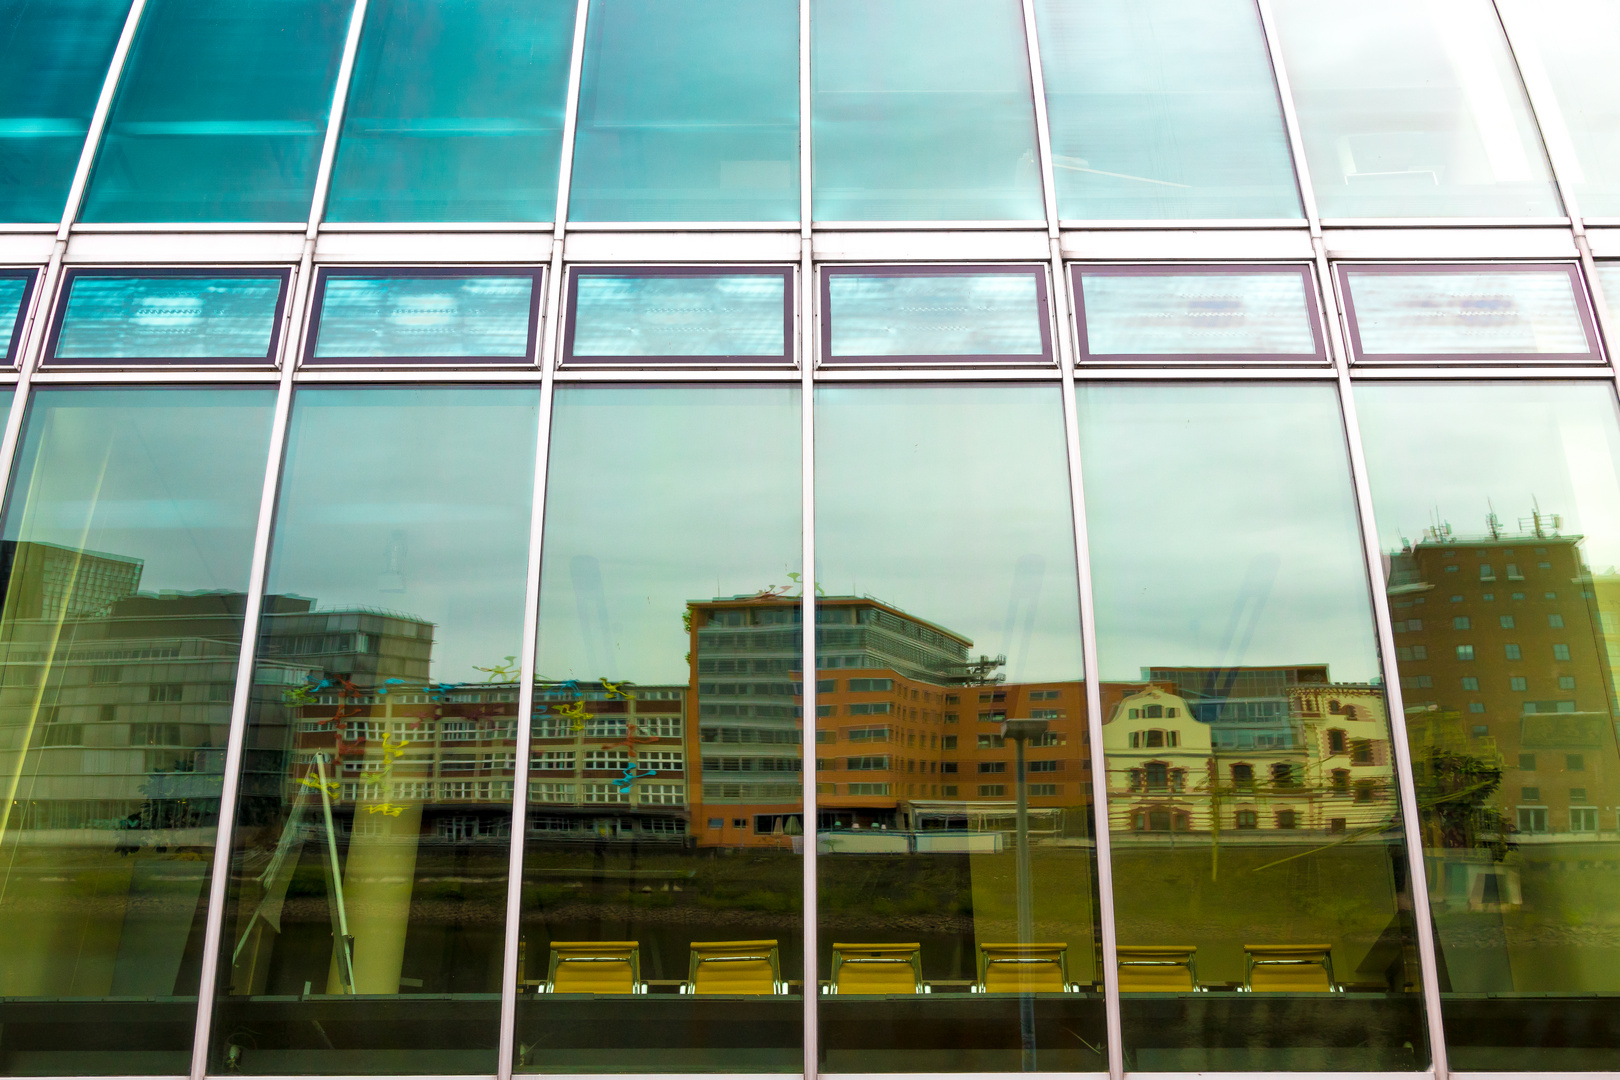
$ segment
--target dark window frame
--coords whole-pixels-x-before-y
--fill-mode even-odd
[[[292,269],[288,267],[210,267],[204,266],[164,267],[120,266],[116,267],[72,267],[65,271],[59,284],[41,362],[41,366],[57,368],[183,369],[197,367],[263,368],[276,366],[288,311]],[[267,351],[263,357],[85,357],[61,358],[56,355],[74,282],[89,277],[144,279],[181,278],[206,279],[279,279],[279,289]]]
[[[1044,265],[1035,263],[989,263],[926,265],[904,264],[854,264],[820,267],[818,284],[820,325],[819,331],[818,366],[835,367],[972,367],[977,366],[1050,368],[1056,366],[1049,289]],[[1041,354],[917,354],[832,356],[832,343],[835,314],[830,296],[832,277],[957,277],[986,275],[1029,276],[1035,279],[1041,343]]]
[[[1202,368],[1254,364],[1300,367],[1328,366],[1330,362],[1320,310],[1320,298],[1310,263],[1134,264],[1074,263],[1069,266],[1075,320],[1077,364],[1095,366],[1155,366],[1178,365]],[[1148,276],[1186,276],[1216,274],[1236,277],[1279,272],[1298,273],[1304,284],[1307,315],[1314,345],[1314,353],[1095,353],[1091,351],[1087,329],[1083,274],[1125,277]]]
[[[357,368],[494,366],[531,367],[538,363],[539,331],[543,305],[545,266],[376,266],[318,267],[309,304],[300,368]],[[327,283],[334,277],[362,277],[398,279],[429,278],[521,277],[532,278],[525,351],[523,357],[497,356],[342,357],[318,358],[315,353],[320,331]]]
[[[35,292],[39,282],[39,270],[32,268],[10,269],[0,270],[0,279],[24,281],[24,289],[20,300],[16,317],[5,339],[4,361],[15,366],[20,362],[19,350],[22,344],[23,329],[27,324],[31,305],[35,297]],[[0,333],[7,333],[2,328]]]
[[[1442,262],[1399,264],[1359,262],[1338,263],[1334,269],[1343,303],[1352,363],[1358,365],[1410,365],[1445,366],[1485,364],[1492,365],[1600,365],[1605,363],[1589,291],[1576,262],[1525,262],[1484,261],[1480,262]],[[1366,353],[1362,347],[1355,299],[1349,274],[1405,275],[1458,273],[1482,270],[1511,271],[1559,271],[1569,278],[1583,332],[1590,348],[1584,353]]]
[[[559,366],[575,368],[625,367],[682,368],[791,367],[795,365],[796,265],[757,263],[753,264],[689,266],[581,264],[568,267],[563,310],[564,332]],[[779,355],[718,355],[576,356],[574,351],[577,322],[578,283],[581,277],[593,275],[624,277],[721,277],[744,276],[781,277],[784,283],[783,328],[783,353]]]

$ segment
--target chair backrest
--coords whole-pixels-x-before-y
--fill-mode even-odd
[[[736,941],[692,942],[691,947],[687,993],[702,994],[765,995],[778,993],[780,981],[778,941],[774,939]]]
[[[1121,946],[1117,947],[1120,992],[1128,993],[1163,992],[1188,992],[1197,990],[1195,946]]]
[[[1330,944],[1277,946],[1263,945],[1246,945],[1247,965],[1246,987],[1253,992],[1278,992],[1301,993],[1332,992],[1335,988],[1331,967]]]
[[[568,942],[552,941],[546,991],[554,993],[631,994],[637,992],[639,981],[639,943],[633,941]]]
[[[920,943],[834,943],[831,976],[832,991],[838,994],[914,994],[923,992],[920,958]]]
[[[979,988],[981,992],[1009,993],[1065,992],[1068,988],[1066,956],[1067,943],[986,943],[979,946]]]

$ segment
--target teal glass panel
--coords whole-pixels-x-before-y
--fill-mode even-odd
[[[0,351],[7,360],[13,359],[20,327],[19,320],[23,303],[27,296],[31,278],[20,277],[0,277]]]
[[[1044,220],[1029,69],[1020,4],[1014,0],[812,0],[812,121],[815,219],[820,220]]]
[[[212,1072],[250,1075],[479,1074],[496,1069],[516,746],[517,676],[540,398],[539,387],[442,387],[302,389],[294,397],[250,701],[210,1051]]]
[[[276,395],[274,387],[37,391],[30,405],[0,540],[0,1020],[0,1075],[185,1075],[191,1058],[205,921],[250,567]]]
[[[149,0],[125,68],[80,216],[86,222],[305,222],[309,217],[313,187],[351,5],[348,0]]]
[[[555,214],[562,127],[575,14],[574,0],[376,0],[368,6],[325,214],[330,221],[551,221]]]
[[[861,357],[979,357],[1040,359],[1049,353],[1044,295],[1038,273],[936,273],[876,274],[827,272],[827,303],[824,309],[829,359]]]
[[[1036,0],[1059,212],[1064,219],[1302,218],[1279,101],[1256,7],[1250,0]]]
[[[799,215],[798,10],[793,0],[593,0],[589,17],[571,188],[570,218],[587,221],[796,221]]]
[[[1530,355],[1599,360],[1571,267],[1541,268],[1496,267],[1409,272],[1374,269],[1345,269],[1351,321],[1358,355],[1366,358],[1412,356],[1493,357]]]
[[[1273,6],[1316,198],[1323,218],[1415,218],[1550,217],[1562,213],[1536,124],[1494,5],[1488,0],[1456,0],[1419,4],[1398,0],[1365,0],[1352,4],[1280,0]]]
[[[122,360],[227,359],[269,361],[285,277],[278,274],[255,277],[126,277],[85,274],[70,278],[67,298],[50,355],[55,360],[117,359]]]
[[[1322,350],[1304,272],[1298,269],[1269,272],[1224,271],[1207,273],[1128,271],[1077,269],[1077,305],[1082,325],[1081,353],[1086,357],[1233,356],[1292,358],[1321,355]]]
[[[1612,62],[1620,47],[1620,9],[1606,0],[1500,0],[1497,8],[1514,36],[1516,60],[1528,85],[1551,92],[1537,99],[1537,120],[1550,152],[1564,160],[1563,178],[1584,216],[1620,217],[1620,72]]]
[[[697,274],[645,275],[576,272],[572,285],[574,299],[566,346],[567,358],[586,360],[675,357],[720,359],[754,357],[769,360],[786,360],[788,335],[787,278],[786,274]]]
[[[322,281],[318,322],[313,360],[377,358],[524,358],[532,349],[535,276],[487,276],[439,274],[404,277],[381,277],[335,274]]]
[[[107,70],[129,8],[129,0],[13,0],[0,8],[0,221],[17,223],[58,222]]]

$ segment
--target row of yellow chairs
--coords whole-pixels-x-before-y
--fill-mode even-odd
[[[1244,990],[1252,992],[1326,993],[1339,989],[1333,975],[1330,946],[1325,944],[1304,945],[1244,945],[1246,956]],[[1123,993],[1190,992],[1201,990],[1197,975],[1195,946],[1122,946],[1117,947],[1120,989]]]
[[[919,942],[903,943],[834,943],[830,982],[823,992],[831,994],[901,994],[930,992],[922,978]],[[971,991],[983,993],[1017,993],[1062,992],[1078,989],[1068,981],[1066,943],[981,943],[978,951],[977,980]]]
[[[781,980],[778,941],[773,939],[756,940],[691,942],[688,977],[680,992],[692,994],[762,995],[787,993],[786,984]],[[641,980],[639,946],[637,941],[604,941],[582,942],[552,941],[547,977],[540,992],[570,994],[646,994],[648,986]]]

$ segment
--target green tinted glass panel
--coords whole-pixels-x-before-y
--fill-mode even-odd
[[[268,359],[284,280],[281,276],[204,278],[185,276],[143,278],[81,275],[73,277],[52,356],[56,359]]]
[[[517,686],[539,388],[410,388],[300,390],[291,415],[248,725],[211,1053],[217,1069],[249,1074],[480,1073],[495,1069],[515,755]]]
[[[1376,646],[1371,601],[1336,394],[1329,386],[1086,386],[1078,395],[1096,615],[1123,1024],[1126,1068],[1162,1072],[1419,1070],[1428,1060],[1389,718]],[[1166,486],[1175,490],[1175,514],[1194,528],[1158,528]]]
[[[0,222],[59,222],[99,92],[129,7],[129,0],[14,0],[0,8]]]
[[[0,579],[5,591],[0,626],[0,943],[0,1016],[7,1042],[3,1070],[8,1075],[184,1074],[190,1061],[207,899],[252,551],[275,397],[274,389],[40,390],[31,402],[0,542]]]
[[[376,0],[368,6],[325,215],[331,221],[550,221],[555,215],[561,134],[576,6],[572,0]]]
[[[560,388],[552,420],[529,794],[525,833],[516,1059],[524,1073],[792,1073],[802,1071],[803,966],[801,636],[800,396],[798,388]],[[656,528],[624,528],[626,507]],[[737,513],[737,497],[746,491],[747,513]],[[578,875],[586,850],[594,870]]]
[[[575,272],[576,297],[569,334],[568,357],[581,359],[627,357],[756,357],[785,360],[787,287],[785,275],[745,274],[637,275]]]
[[[872,356],[974,356],[1037,359],[1046,353],[1044,296],[1036,273],[867,274],[831,272],[827,280],[829,304],[824,319],[828,326],[829,358]]]
[[[535,277],[459,276],[436,274],[394,278],[333,275],[323,281],[314,359],[468,357],[521,359],[528,354]]]
[[[29,282],[27,278],[19,277],[0,278],[0,350],[4,351],[6,357],[11,358],[11,350],[15,343],[19,327],[18,320],[21,313],[21,305],[27,295]]]
[[[306,222],[351,4],[346,0],[149,0],[126,65],[80,216],[87,222]]]
[[[1044,220],[1031,86],[1021,9],[1016,0],[814,0],[812,7],[812,114],[815,219],[821,220]]]
[[[1356,395],[1390,608],[1423,836],[1444,1023],[1452,1068],[1479,1072],[1607,1070],[1620,1043],[1609,1020],[1620,985],[1620,948],[1615,945],[1620,751],[1616,744],[1615,658],[1620,645],[1620,429],[1611,385],[1519,382],[1357,386]]]
[[[799,216],[798,11],[794,0],[593,0],[590,11],[572,179],[570,218],[588,221],[795,221]]]
[[[819,387],[816,400],[817,708],[815,747],[818,816],[819,976],[831,991],[819,1008],[821,1053],[828,1073],[1096,1072],[1107,1068],[1092,819],[1091,773],[1068,462],[1060,388],[960,384],[946,387]]]
[[[1114,0],[1041,0],[1036,3],[1060,217],[1071,219],[1299,218],[1301,214],[1278,97],[1258,16],[1253,0],[1149,0],[1124,4]]]
[[[1391,218],[1548,217],[1562,213],[1544,150],[1495,7],[1487,0],[1449,0],[1445,3],[1413,4],[1397,0],[1369,0],[1355,4],[1322,3],[1317,0],[1278,0],[1275,13],[1315,195],[1323,218]]]
[[[1298,271],[1248,272],[1235,268],[1215,273],[1186,272],[1158,273],[1137,268],[1125,271],[1092,266],[1075,271],[1083,320],[1082,350],[1086,357],[1109,356],[1129,357],[1231,355],[1293,357],[1319,354],[1320,348],[1309,306],[1308,279]]]

